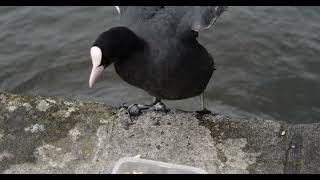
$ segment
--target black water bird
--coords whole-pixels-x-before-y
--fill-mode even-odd
[[[121,18],[122,26],[113,27],[100,35],[93,45],[90,52],[93,66],[88,86],[92,87],[105,68],[113,64],[118,75],[129,84],[142,89],[154,97],[154,101],[149,105],[143,105],[135,104],[128,107],[129,114],[138,114],[143,110],[150,109],[162,111],[168,110],[161,100],[178,100],[185,99],[197,96],[201,97],[202,110],[206,110],[204,104],[204,93],[207,85],[215,69],[213,58],[201,44],[197,41],[198,33],[203,30],[210,28],[221,14],[226,10],[226,6],[137,6],[116,6]]]

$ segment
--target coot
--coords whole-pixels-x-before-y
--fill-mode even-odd
[[[206,110],[204,106],[204,99],[203,95],[207,85],[215,69],[213,58],[201,44],[197,41],[198,33],[203,30],[211,27],[219,16],[228,8],[224,6],[120,6],[116,6],[121,18],[122,25],[110,29],[102,33],[97,39],[93,45],[90,52],[93,66],[88,86],[92,87],[105,68],[113,64],[118,75],[129,84],[142,89],[154,97],[154,101],[148,105],[143,105],[135,104],[128,107],[130,114],[138,115],[142,110],[150,109],[162,111],[169,111],[160,100],[178,100],[185,99],[197,96],[201,96],[202,110]]]

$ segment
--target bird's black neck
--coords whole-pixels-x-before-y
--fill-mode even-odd
[[[145,49],[146,43],[132,31],[129,29],[125,27],[115,27],[101,34],[94,44],[94,46],[97,46],[102,49],[102,58],[106,60],[108,60],[106,65],[108,65],[115,62],[116,61],[120,60],[125,59],[131,56],[131,55],[141,51],[141,52]]]

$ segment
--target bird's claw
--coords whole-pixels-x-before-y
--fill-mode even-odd
[[[127,114],[128,114],[131,121],[132,121],[132,116],[137,116],[141,114],[141,110],[139,108],[137,104],[134,104],[130,105],[130,106],[125,103],[122,103],[119,107],[118,109],[121,110],[121,109],[125,109]]]
[[[170,109],[168,109],[164,103],[160,102],[156,103],[152,108],[152,109],[157,112],[162,112],[166,113],[170,111]]]
[[[128,114],[131,116],[137,116],[141,114],[141,110],[138,104],[133,104],[127,108]]]
[[[119,111],[121,109],[128,109],[129,106],[125,103],[123,103],[118,107]]]

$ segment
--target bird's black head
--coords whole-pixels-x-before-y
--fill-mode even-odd
[[[145,43],[132,31],[125,27],[114,27],[103,33],[99,36],[93,45],[90,51],[93,66],[89,82],[89,86],[92,87],[97,79],[101,74],[104,68],[108,67],[111,64],[117,61],[122,60],[128,59],[130,56],[136,52],[143,51]]]

